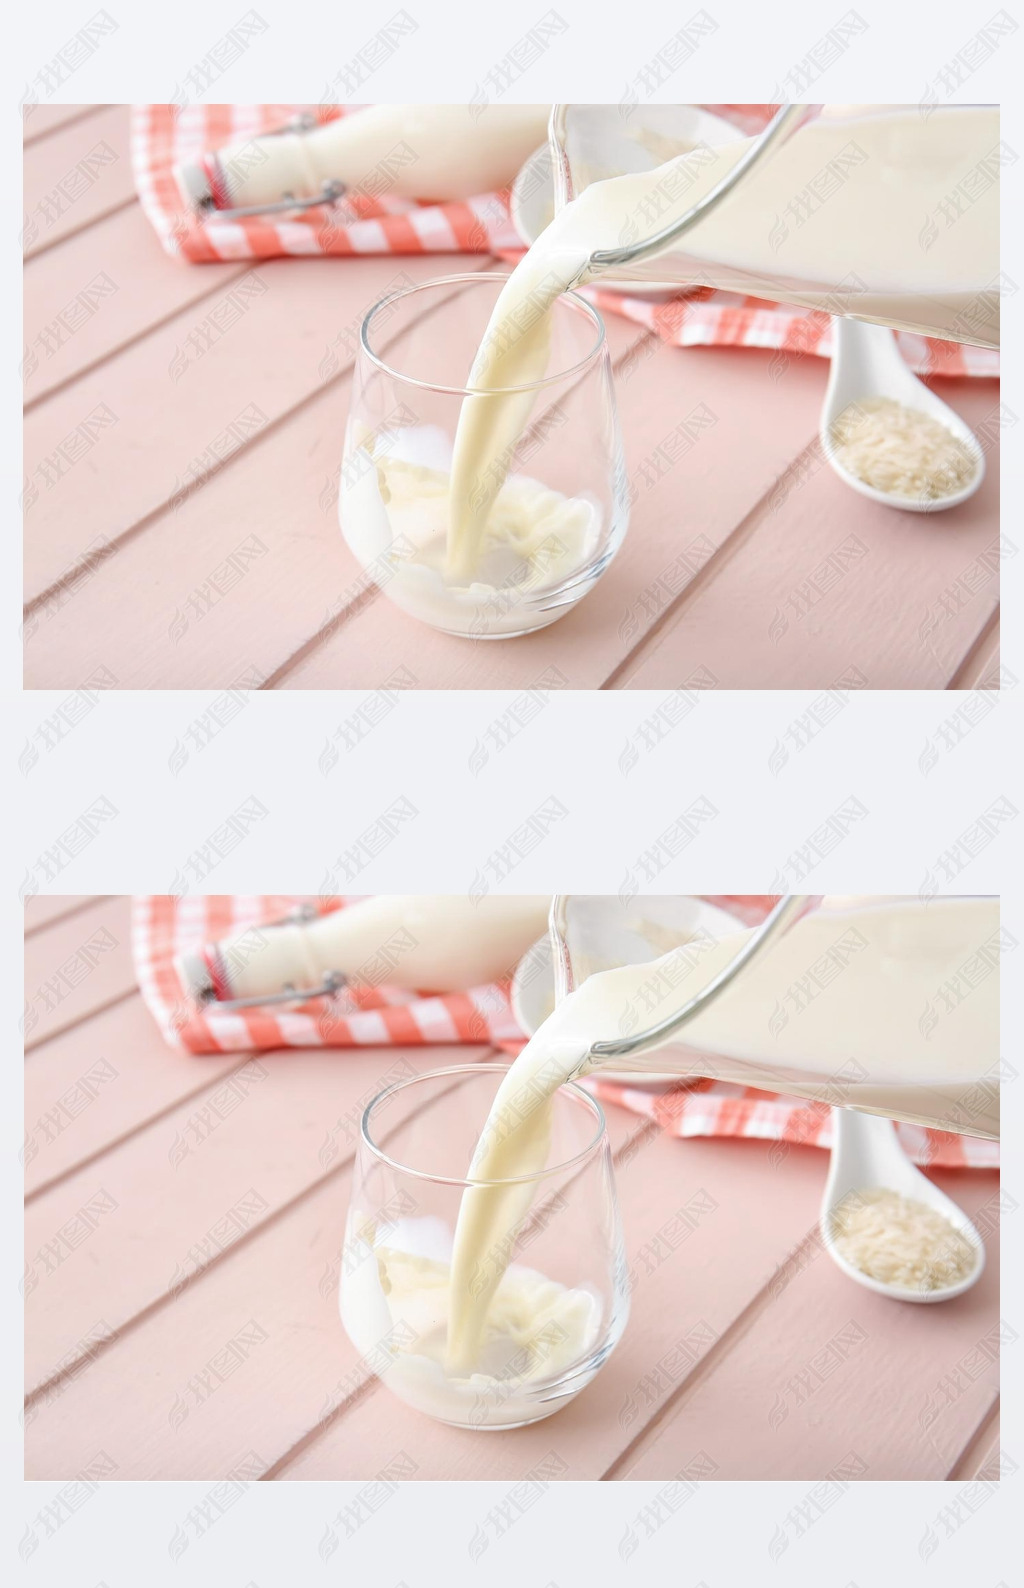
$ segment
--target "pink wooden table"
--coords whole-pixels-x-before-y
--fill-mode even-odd
[[[941,393],[987,439],[989,477],[970,504],[934,518],[890,512],[853,494],[822,466],[815,438],[828,367],[815,357],[791,357],[780,379],[767,352],[723,349],[672,350],[617,316],[606,317],[636,502],[627,541],[610,574],[578,610],[550,629],[512,643],[480,646],[439,635],[397,613],[383,597],[351,599],[359,570],[338,534],[334,501],[351,372],[352,334],[365,310],[402,271],[416,280],[492,264],[485,256],[185,265],[164,255],[133,194],[125,107],[36,107],[26,123],[26,681],[29,687],[374,688],[396,675],[423,688],[523,688],[557,667],[566,687],[965,688],[997,682],[998,504],[994,381],[942,381]],[[657,449],[700,402],[717,417],[686,456],[665,470]]]
[[[819,1150],[746,1141],[668,1140],[618,1108],[609,1111],[634,1293],[627,1333],[596,1382],[562,1413],[532,1428],[482,1435],[446,1428],[405,1408],[371,1376],[340,1328],[336,1300],[339,1253],[358,1111],[397,1056],[424,1070],[489,1053],[457,1048],[186,1057],[165,1047],[133,984],[125,899],[33,898],[27,906],[26,1322],[26,1476],[63,1479],[97,1467],[117,1479],[254,1477],[281,1478],[592,1478],[962,1478],[998,1475],[998,1286],[997,1177],[989,1172],[936,1175],[987,1235],[988,1267],[978,1286],[957,1301],[934,1308],[890,1303],[848,1282],[819,1249],[815,1221],[828,1161]]]

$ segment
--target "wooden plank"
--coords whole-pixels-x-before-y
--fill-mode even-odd
[[[417,1476],[518,1477],[554,1446],[575,1478],[601,1470],[587,1451],[594,1440],[613,1438],[625,1449],[658,1406],[659,1362],[699,1319],[723,1329],[760,1295],[808,1228],[820,1191],[825,1158],[811,1149],[791,1149],[783,1176],[766,1158],[772,1148],[753,1143],[671,1142],[661,1137],[636,1155],[671,1155],[681,1195],[718,1186],[723,1198],[700,1243],[700,1232],[641,1278],[625,1340],[595,1386],[553,1422],[482,1441],[409,1413],[367,1377],[338,1323],[335,1296],[337,1254],[346,1198],[344,1174],[317,1188],[191,1284],[32,1407],[26,1421],[29,1477],[54,1477],[73,1472],[98,1428],[117,1453],[124,1477],[218,1477],[241,1448],[255,1448],[276,1474],[291,1477],[366,1477],[380,1451],[407,1450],[418,1463]],[[650,1197],[651,1182],[666,1185],[668,1163],[648,1161],[644,1172],[621,1172],[628,1244],[635,1268],[665,1219],[666,1199]],[[801,1329],[818,1316],[819,1291],[794,1290],[825,1274],[824,1266],[797,1263],[776,1304],[799,1294]],[[246,1335],[257,1342],[238,1373],[219,1379],[209,1368],[230,1341]],[[634,1118],[612,1110],[613,1132],[620,1150],[638,1127]],[[677,1474],[680,1449],[672,1449],[660,1478]],[[127,1381],[136,1386],[130,1414],[117,1388]],[[931,1386],[920,1361],[913,1367],[919,1391]],[[681,1460],[689,1462],[703,1446],[687,1438]],[[344,1402],[348,1411],[330,1423],[331,1411]],[[771,1199],[764,1195],[767,1173],[773,1176]],[[703,1447],[718,1461],[721,1444]],[[677,1387],[671,1377],[662,1404]],[[731,1228],[717,1226],[722,1213]]]
[[[111,213],[63,245],[29,261],[24,278],[24,390],[31,406],[149,332],[153,326],[209,298],[215,301],[231,281],[244,276],[249,265],[220,263],[191,266],[165,253],[141,207],[134,205]],[[166,367],[153,359],[148,366],[149,389],[143,415],[151,421],[156,398],[174,395]],[[88,410],[76,403],[71,429]],[[197,306],[193,312],[195,321],[203,318]],[[68,433],[67,427],[56,436],[59,441]]]
[[[96,896],[51,896],[39,894],[30,896],[25,900],[24,908],[26,936],[34,933],[68,915],[83,910],[95,901]]]
[[[68,105],[29,101],[22,106],[23,131],[23,144],[28,145],[71,123],[93,115],[106,107],[102,105]]]
[[[213,296],[185,309],[29,414],[26,423],[27,472],[35,494],[27,510],[26,600],[30,603],[84,557],[99,536],[111,543],[154,514],[163,516],[145,529],[144,546],[158,578],[162,559],[191,573],[190,584],[198,583],[218,559],[192,539],[199,480],[237,450],[228,485],[237,492],[239,467],[249,468],[245,446],[349,368],[360,322],[376,298],[400,276],[426,280],[437,271],[436,261],[367,258],[339,263],[332,260],[272,260],[259,263]],[[56,474],[50,462],[65,437],[100,408],[112,414],[79,464]],[[236,546],[247,532],[293,528],[294,514],[286,511],[281,525],[239,501],[226,515]],[[335,417],[327,428],[338,465],[345,425]],[[261,483],[271,463],[262,449],[252,454],[251,465]],[[319,433],[312,415],[302,421],[306,443]],[[99,487],[113,477],[119,481],[115,496]],[[194,267],[190,275],[208,284],[207,268]],[[282,342],[292,350],[287,357],[270,356]],[[313,523],[317,528],[326,515],[318,508]],[[315,476],[317,494],[324,489],[324,478]],[[305,538],[297,523],[293,538]],[[340,336],[343,351],[331,350]]]
[[[609,572],[578,608],[551,627],[508,643],[479,642],[442,635],[398,612],[386,601],[371,604],[286,675],[285,688],[372,687],[380,683],[379,655],[387,653],[390,667],[407,666],[426,688],[515,688],[556,665],[576,688],[598,688],[660,614],[673,592],[688,582],[712,549],[721,546],[814,433],[828,368],[805,358],[779,383],[771,379],[769,361],[756,352],[723,348],[674,349],[635,335],[636,328],[611,314],[605,319],[617,370],[617,388],[628,470],[637,493],[626,540]],[[690,422],[693,441],[676,433]],[[763,423],[769,407],[773,422]]]
[[[26,1383],[31,1393],[82,1348],[102,1296],[102,1314],[113,1330],[173,1296],[175,1288],[215,1259],[230,1243],[266,1221],[344,1162],[355,1146],[360,1111],[388,1074],[436,1069],[451,1061],[450,1051],[420,1046],[411,1049],[290,1051],[264,1056],[139,1130],[107,1154],[33,1199],[26,1212]],[[69,1249],[68,1231],[87,1230],[82,1249]],[[458,1049],[458,1058],[474,1057],[476,1050]]]
[[[969,1446],[949,1474],[950,1479],[960,1481],[974,1479],[984,1482],[997,1482],[1002,1475],[1003,1456],[999,1408],[997,1404],[980,1426]]]
[[[135,989],[135,979],[130,946],[130,901],[126,896],[99,899],[85,910],[69,915],[27,939],[25,951],[25,1046],[28,1051]]]
[[[172,1048],[165,1042],[140,995],[103,1009],[86,1022],[50,1039],[33,1053],[25,1078],[25,1186],[31,1197],[167,1110],[210,1087],[223,1076],[248,1062],[248,1055],[238,1053],[197,1056]]]
[[[160,540],[126,541],[110,564],[91,566],[51,591],[26,624],[26,683],[32,687],[54,686],[58,680],[87,680],[96,668],[110,668],[125,687],[235,685],[240,678],[265,677],[354,595],[339,565],[340,538],[326,497],[336,474],[344,419],[343,397],[331,390],[281,430],[255,470],[247,456],[240,471],[215,476],[181,511],[187,522],[177,543],[171,537],[179,526],[173,512],[160,526]],[[113,602],[119,606],[119,629],[99,636],[92,622],[93,613]],[[212,622],[200,627],[210,608],[230,594]],[[156,550],[157,572],[151,586],[144,583],[151,573]],[[234,588],[244,576],[247,584],[236,598]]]
[[[944,398],[974,427],[990,437],[986,478],[976,496],[961,507],[939,515],[901,514],[860,497],[843,485],[822,460],[816,442],[786,479],[764,497],[745,532],[675,605],[666,622],[638,644],[616,680],[616,688],[672,688],[699,666],[708,667],[724,687],[827,689],[857,669],[869,688],[943,688],[989,620],[998,597],[999,498],[996,429],[991,420],[999,398],[992,381],[936,382]]]
[[[100,669],[108,669],[123,688],[231,688],[242,678],[261,680],[286,661],[334,612],[352,599],[351,577],[330,500],[331,482],[340,463],[346,394],[334,385],[264,438],[260,447],[219,470],[175,511],[170,511],[122,541],[114,554],[90,567],[88,560],[33,609],[25,624],[25,687],[75,689]],[[167,465],[156,483],[165,496],[175,486],[172,467]],[[95,491],[91,480],[81,506],[87,512]],[[69,534],[67,518],[54,525],[60,537]]]
[[[337,1148],[337,1157],[319,1168],[318,1180],[250,1239],[232,1243],[224,1255],[192,1278],[195,1261],[179,1262],[167,1300],[103,1351],[95,1351],[94,1338],[108,1339],[116,1327],[102,1308],[107,1292],[93,1290],[97,1312],[81,1339],[80,1370],[68,1373],[30,1404],[26,1414],[27,1462],[35,1474],[75,1471],[80,1443],[88,1440],[95,1407],[117,1453],[122,1476],[221,1476],[250,1432],[268,1464],[317,1422],[329,1385],[356,1360],[337,1319],[336,1285],[353,1139],[347,1125],[358,1120],[359,1097],[391,1065],[407,1060],[418,1070],[486,1055],[482,1049],[459,1047],[305,1056],[332,1059],[349,1084],[340,1117],[322,1098],[307,1127],[314,1147]],[[207,1364],[252,1320],[267,1337],[244,1373],[221,1384],[212,1415],[199,1385],[211,1374]],[[276,1132],[264,1149],[275,1161],[283,1152]],[[130,1408],[123,1397],[123,1373],[130,1373],[134,1391]],[[265,1055],[289,1067],[300,1055]],[[249,1158],[250,1173],[266,1166],[261,1159]]]
[[[129,106],[112,105],[81,121],[69,121],[51,135],[27,145],[24,158],[25,223],[23,252],[28,259],[62,242],[104,216],[136,200],[129,150]]]
[[[313,389],[278,423],[252,399],[257,388],[272,407],[282,391],[261,343],[254,362],[237,365],[253,374],[244,389],[224,364],[241,404],[233,410],[215,393],[229,421],[219,433],[206,426],[190,460],[183,441],[174,463],[146,437],[149,421],[131,431],[150,463],[149,480],[130,467],[122,495],[132,506],[115,520],[121,531],[149,499],[172,505],[118,545],[114,554],[92,561],[72,517],[48,508],[50,525],[63,550],[87,554],[82,575],[57,584],[26,620],[26,680],[30,687],[56,687],[59,680],[88,678],[96,668],[108,668],[124,687],[231,686],[242,673],[266,675],[285,662],[364,587],[342,545],[334,504],[342,445],[348,375],[331,375],[324,390],[318,366],[346,324],[340,313],[310,329],[309,355],[284,379]],[[395,260],[364,262],[377,273],[372,286],[358,261],[342,295],[356,321],[366,300],[395,278]],[[80,464],[73,489],[83,492],[80,521],[110,526],[110,509],[95,508],[98,465],[91,470]],[[32,528],[32,538],[46,562],[38,578],[61,577],[60,557]],[[409,275],[436,273],[436,261],[401,261]],[[120,445],[116,426],[98,441]],[[468,267],[484,269],[489,261],[475,255]],[[108,621],[112,605],[119,611],[116,629]],[[234,443],[239,449],[219,465]],[[107,546],[108,534],[92,543]],[[216,617],[204,621],[215,603]]]
[[[811,1225],[827,1164],[823,1155],[797,1147],[787,1157],[784,1174],[772,1170],[767,1143],[675,1139],[657,1134],[617,1172],[629,1265],[637,1277],[626,1333],[596,1381],[556,1417],[504,1436],[445,1428],[408,1409],[383,1387],[356,1402],[285,1465],[279,1476],[290,1479],[352,1478],[374,1473],[394,1450],[402,1448],[416,1460],[420,1479],[491,1479],[520,1477],[553,1448],[567,1465],[566,1479],[599,1479],[674,1389],[680,1373],[688,1371],[758,1292]],[[716,1205],[674,1251],[658,1233],[699,1192]],[[636,1117],[615,1108],[607,1115],[619,1148],[638,1128]],[[675,1476],[679,1463],[659,1476]]]
[[[127,542],[110,562],[118,568],[115,582],[102,566],[57,610],[42,606],[43,620],[29,630],[25,681],[32,687],[69,687],[98,666],[108,666],[126,685],[157,687],[229,684],[238,673],[213,675],[210,649],[268,673],[295,655],[362,586],[361,575],[337,532],[332,502],[325,515],[321,500],[337,467],[345,399],[332,389],[261,442],[261,458],[250,448],[235,467],[215,476],[180,510],[171,547],[177,591],[158,618],[136,598],[119,604],[121,621],[116,635],[93,614],[108,609],[120,589],[159,594],[165,581],[149,524],[141,546]],[[357,625],[346,622],[323,650],[332,662],[321,678],[317,650],[285,679],[288,685],[318,687],[329,674],[332,686],[380,681],[376,658],[383,646],[427,685],[458,682],[481,687],[530,680],[554,661],[577,686],[600,681],[606,668],[596,663],[589,677],[580,675],[579,658],[622,647],[619,629],[635,622],[640,599],[657,609],[658,588],[644,590],[643,579],[655,566],[646,535],[631,542],[644,567],[620,578],[618,563],[609,595],[596,591],[587,601],[615,602],[607,622],[594,624],[574,643],[577,619],[569,617],[549,632],[506,646],[477,646],[438,635],[386,608],[366,631],[374,601],[369,601]],[[240,546],[239,525],[288,523],[302,524],[282,547],[280,535],[271,539],[269,553],[251,562],[241,588],[219,606],[216,624],[192,624],[186,641],[179,626],[199,583]],[[435,644],[446,657],[457,657],[458,678],[434,676]],[[653,421],[664,424],[665,396],[661,386],[647,397]],[[189,548],[194,541],[209,549],[207,574],[199,574]],[[673,510],[661,480],[644,495]],[[625,388],[628,397],[643,380],[646,367],[632,371]],[[344,634],[352,625],[360,637],[352,656]],[[633,329],[616,323],[611,336],[634,338]],[[659,350],[655,358],[687,360],[675,350]],[[662,531],[678,547],[676,527],[662,524]],[[768,473],[781,466],[776,430],[775,460]],[[336,396],[339,404],[325,417],[325,404]],[[724,536],[731,514],[724,513],[719,524]],[[724,394],[716,386],[714,397],[721,408]],[[260,461],[258,481],[248,473]],[[308,532],[320,520],[314,544]]]
[[[1013,677],[1002,678],[1000,652],[1000,625],[998,616],[983,633],[950,682],[949,688],[959,690],[997,690],[1007,685],[1011,688],[1016,681]]]
[[[347,1203],[347,1174],[330,1179],[184,1289],[175,1298],[96,1355],[86,1337],[77,1356],[81,1366],[30,1403],[25,1412],[25,1476],[31,1478],[71,1476],[101,1443],[115,1455],[121,1478],[222,1478],[244,1450],[253,1449],[268,1464],[282,1455],[318,1421],[331,1390],[353,1372],[355,1355],[341,1329],[336,1300],[337,1264]],[[220,1353],[247,1330],[266,1338],[208,1397],[202,1387]],[[110,1334],[105,1296],[97,1290],[87,1331],[102,1340]]]
[[[350,1145],[345,1130],[337,1133],[339,1157],[325,1181],[178,1292],[172,1302],[143,1319],[92,1362],[87,1338],[81,1369],[34,1401],[26,1415],[28,1469],[38,1476],[72,1470],[96,1412],[118,1450],[123,1476],[220,1476],[249,1434],[268,1465],[282,1458],[317,1425],[320,1418],[369,1380],[340,1324],[337,1309],[338,1263],[348,1196]],[[252,1318],[269,1337],[248,1366],[252,1371],[220,1386],[213,1414],[196,1401],[196,1386],[206,1363]],[[136,1386],[132,1409],[111,1425],[110,1413],[124,1402],[115,1387],[127,1372]],[[477,1051],[462,1047],[429,1049],[433,1068],[463,1060]],[[611,1131],[620,1144],[636,1129],[636,1121],[618,1110]],[[176,1407],[172,1440],[167,1439],[168,1414]],[[384,1054],[343,1056],[366,1063]]]
[[[976,1427],[998,1396],[999,1268],[998,1233],[988,1238],[986,1271],[973,1289],[953,1302],[932,1306],[895,1303],[856,1286],[815,1246],[815,1255],[775,1299],[768,1293],[736,1344],[683,1387],[666,1415],[642,1434],[617,1476],[634,1480],[661,1478],[676,1470],[691,1451],[704,1448],[717,1463],[719,1479],[814,1479],[838,1467],[851,1450],[867,1465],[862,1477],[871,1480],[945,1478]],[[984,1209],[983,1229],[991,1230],[999,1192],[995,1175],[946,1172],[933,1179],[974,1218]]]

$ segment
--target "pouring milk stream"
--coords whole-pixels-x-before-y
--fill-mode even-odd
[[[387,566],[387,594],[402,609],[452,634],[517,635],[552,622],[585,594],[603,568],[600,552],[617,529],[625,501],[603,504],[579,484],[567,495],[523,465],[516,452],[531,423],[557,405],[547,384],[564,376],[559,402],[572,390],[571,371],[548,369],[556,304],[568,290],[600,279],[593,256],[641,246],[689,214],[748,154],[755,140],[738,137],[716,147],[701,145],[650,170],[591,182],[541,233],[501,289],[467,376],[453,442],[446,426],[411,423],[380,440],[363,418],[351,431],[359,466],[342,470],[338,506],[345,539],[365,570]],[[844,107],[822,112],[752,162],[732,190],[658,258],[663,274],[683,287],[711,285],[961,340],[998,344],[998,168],[1006,159],[995,108],[956,106],[924,118],[917,107]],[[613,459],[598,458],[593,468],[614,471]]]
[[[768,1085],[775,1075],[811,1070],[839,1074],[851,1056],[885,1082],[891,1112],[921,1118],[920,1082],[927,1075],[934,1117],[941,1118],[941,1098],[950,1110],[999,1059],[999,976],[988,971],[963,999],[932,1022],[924,1017],[951,979],[964,977],[964,964],[999,937],[999,902],[981,899],[879,904],[843,912],[864,939],[835,980],[773,1034],[773,1015],[784,990],[806,979],[808,968],[825,959],[838,930],[835,912],[811,912],[750,962],[735,984],[686,1026],[687,1046],[712,1053],[718,1071],[729,1058],[752,1063]],[[697,954],[678,948],[660,960],[596,973],[560,1003],[523,1050],[500,1087],[470,1166],[469,1178],[486,1182],[533,1174],[544,1166],[548,1146],[551,1096],[563,1083],[592,1071],[591,1046],[640,1025],[654,1025],[681,1008],[731,962],[751,934],[740,933],[703,944]],[[452,1376],[471,1372],[481,1347],[491,1300],[503,1273],[498,1255],[510,1248],[512,1232],[530,1204],[529,1187],[480,1184],[464,1191],[452,1256],[447,1367]],[[998,1134],[996,1092],[971,1126],[979,1134]],[[690,1073],[701,1074],[699,1058]]]
[[[998,183],[993,177],[1000,161],[998,112],[982,106],[925,119],[916,107],[851,117],[824,113],[751,168],[732,192],[682,239],[677,269],[680,282],[727,287],[835,311],[836,288],[845,282],[848,311],[865,318],[956,337],[958,323],[969,315],[973,338],[998,342],[997,323],[978,326],[978,309],[998,272]],[[465,398],[454,443],[446,569],[451,582],[471,580],[478,565],[489,515],[505,481],[508,458],[529,417],[534,395],[516,390],[544,376],[549,345],[551,307],[560,295],[595,278],[590,256],[653,236],[683,216],[739,162],[754,141],[746,139],[713,149],[702,147],[650,171],[593,182],[551,222],[519,264],[500,295],[468,382],[478,393]]]
[[[998,1087],[989,1086],[999,1055],[999,907],[994,899],[835,899],[767,942],[726,989],[660,1049],[634,1056],[630,1068],[693,1077],[705,1074],[852,1105],[984,1136],[998,1136]],[[545,1170],[551,1139],[551,1101],[560,1086],[596,1070],[592,1047],[668,1020],[731,963],[752,935],[738,928],[719,937],[700,930],[659,958],[594,972],[556,1006],[503,1077],[469,1166],[453,1239],[438,1242],[436,1230],[421,1251],[413,1222],[403,1236],[365,1249],[342,1288],[342,1315],[352,1339],[368,1350],[390,1324],[402,1323],[414,1338],[387,1369],[396,1391],[438,1417],[464,1415],[466,1395],[503,1377],[503,1365],[555,1330],[556,1348],[545,1352],[536,1371],[545,1381],[585,1355],[597,1332],[596,1300],[514,1262],[515,1236],[545,1182],[529,1179]],[[806,983],[812,966],[839,965],[785,1021],[778,1020],[780,1002]],[[536,1415],[506,1385],[492,1419],[507,1424]],[[854,949],[838,962],[831,953],[839,936]],[[623,1067],[618,1057],[604,1062],[613,1071]]]

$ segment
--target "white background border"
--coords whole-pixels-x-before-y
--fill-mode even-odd
[[[208,877],[207,891],[315,891],[333,862],[399,797],[418,811],[348,886],[358,891],[468,889],[479,871],[507,891],[614,891],[696,798],[719,811],[663,869],[651,891],[762,891],[774,883],[842,804],[854,796],[867,812],[806,876],[803,891],[915,891],[932,886],[1004,893],[1005,922],[1020,937],[1020,822],[1005,822],[950,883],[941,876],[944,858],[1000,797],[1024,809],[1024,794],[1008,748],[1021,745],[1019,688],[926,774],[918,761],[959,700],[929,693],[855,696],[835,722],[776,774],[768,757],[812,696],[744,693],[709,697],[624,776],[618,759],[657,707],[660,695],[558,696],[474,777],[468,757],[515,698],[461,694],[410,696],[325,778],[317,762],[326,739],[362,698],[292,693],[258,699],[176,775],[168,765],[176,744],[213,696],[181,693],[109,696],[25,777],[16,756],[61,696],[20,696],[18,482],[11,471],[1,647],[8,748],[4,775],[12,833],[4,858],[3,964],[19,965],[18,889],[70,892],[169,889],[219,823],[253,794],[268,811]],[[617,1544],[660,1484],[557,1485],[475,1564],[467,1552],[472,1531],[508,1485],[409,1484],[324,1565],[316,1549],[325,1527],[358,1484],[259,1485],[174,1564],[168,1542],[209,1484],[107,1484],[24,1564],[25,1582],[86,1588],[185,1583],[269,1587],[337,1580],[418,1588],[486,1581],[525,1587],[654,1578],[696,1588],[771,1580],[827,1588],[876,1583],[1015,1585],[1008,1537],[1024,1479],[1019,1469],[959,1528],[939,1518],[962,1484],[858,1484],[774,1565],[768,1542],[812,1483],[708,1484],[623,1565]],[[799,98],[918,101],[1000,7],[933,4],[740,6],[708,2],[719,29],[655,98],[764,101],[850,8],[869,26]],[[246,9],[243,3],[183,3],[160,9],[109,1],[119,28],[52,97],[55,101],[168,100]],[[509,99],[619,100],[643,67],[700,6],[555,4],[568,26],[509,91]],[[312,101],[400,6],[331,7],[257,0],[268,30],[210,88],[211,99]],[[367,84],[367,99],[468,99],[547,7],[451,6],[408,0],[418,26]],[[57,1485],[20,1479],[20,1109],[4,1110],[4,1396],[4,1560],[19,1570],[18,1541]],[[97,9],[88,3],[17,8],[23,38],[4,68],[8,193],[20,193],[18,103],[35,76]],[[952,97],[1004,101],[1004,137],[1019,148],[1024,14],[1008,7],[1022,24]],[[100,796],[119,811],[52,882],[42,861],[72,822]],[[500,883],[500,854],[552,795],[567,812]],[[1019,244],[1020,167],[1005,173],[1003,269],[1024,280]],[[1019,1345],[1006,1352],[1004,1449],[1020,1467]],[[1021,679],[1016,559],[1005,568],[1004,666]],[[1005,402],[1020,412],[1018,296],[1007,301]],[[1013,540],[1021,520],[1018,447],[1009,447],[1003,474],[1004,528]],[[1020,1202],[1018,1087],[1009,1087],[1005,1185]],[[10,303],[19,295],[18,207],[11,203],[3,262]],[[1007,974],[1004,1053],[1019,1068],[1019,998]],[[3,362],[10,435],[17,436],[17,334]],[[1004,1265],[1004,1315],[1020,1330],[1019,1258]],[[6,996],[13,1077],[21,996],[13,977]],[[1005,1245],[1019,1253],[1018,1213],[1006,1220]],[[929,1530],[940,1542],[925,1560]]]

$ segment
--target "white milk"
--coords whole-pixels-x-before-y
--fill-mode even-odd
[[[849,120],[826,115],[808,124],[754,166],[665,263],[667,273],[682,284],[710,284],[838,312],[837,293],[857,316],[956,337],[960,321],[970,324],[969,340],[998,342],[994,285],[998,270],[998,172],[1001,159],[997,110],[981,107],[923,116],[917,108],[902,108]],[[554,219],[517,267],[500,295],[472,369],[469,385],[487,391],[525,385],[546,374],[552,305],[563,292],[592,278],[586,264],[594,251],[619,249],[651,237],[682,216],[731,169],[751,145],[746,139],[714,150],[700,149],[649,171],[594,183]],[[447,573],[452,581],[470,581],[481,559],[488,516],[504,480],[503,462],[527,423],[533,396],[523,393],[499,396],[475,395],[464,399],[452,461]]]
[[[598,1368],[583,1377],[574,1371],[596,1345],[602,1320],[602,1299],[584,1289],[571,1289],[517,1263],[506,1267],[491,1293],[488,1315],[473,1365],[465,1373],[450,1375],[445,1366],[451,1299],[451,1234],[437,1227],[438,1220],[399,1221],[386,1244],[372,1247],[351,1235],[346,1244],[340,1298],[341,1319],[353,1343],[398,1397],[419,1411],[463,1426],[510,1427],[548,1414],[576,1395]],[[565,1373],[567,1382],[561,1395],[550,1386]],[[536,1386],[544,1384],[544,1403],[538,1404]]]
[[[389,432],[385,451],[379,438],[367,438],[362,446],[374,455],[374,467],[341,471],[339,518],[345,541],[363,568],[372,570],[392,601],[411,616],[448,632],[478,638],[514,635],[545,627],[563,614],[566,605],[543,601],[542,593],[555,588],[592,562],[603,535],[603,514],[596,500],[568,497],[523,474],[499,480],[499,490],[489,497],[489,519],[481,535],[475,564],[465,579],[450,577],[446,565],[449,512],[450,449],[438,435],[428,438],[443,454],[442,467],[423,464],[423,431]],[[569,604],[575,604],[587,590],[574,586]]]
[[[464,894],[438,895],[384,895],[369,898],[305,921],[253,927],[177,959],[177,970],[187,990],[199,993],[212,982],[222,998],[251,998],[278,993],[290,986],[299,989],[319,986],[330,973],[338,974],[357,985],[381,985],[437,992],[460,991],[509,976],[522,954],[545,932],[549,896],[487,895],[475,899]]]
[[[507,185],[545,136],[549,107],[541,105],[489,105],[481,112],[471,105],[377,104],[307,131],[275,133],[245,140],[175,169],[179,189],[186,204],[215,201],[215,208],[261,206],[281,201],[286,194],[297,199],[315,198],[329,180],[344,182],[348,196],[447,200],[468,198]]]
[[[748,1083],[789,1090],[791,1076],[837,1077],[837,1097],[887,1108],[898,1117],[942,1121],[945,1112],[971,1096],[978,1134],[998,1134],[997,1101],[979,1107],[972,1089],[999,1061],[998,901],[940,900],[927,904],[899,901],[841,912],[823,911],[807,916],[750,962],[735,984],[686,1027],[687,1047],[715,1055],[716,1073],[728,1073],[728,1058],[754,1065],[736,1072]],[[592,1044],[649,1028],[677,1011],[732,960],[751,934],[741,933],[718,942],[697,940],[655,961],[596,973],[561,1003],[529,1042],[501,1084],[472,1160],[469,1178],[490,1182],[535,1173],[546,1166],[550,1137],[550,1098],[561,1084],[586,1072]],[[501,1260],[532,1200],[532,1187],[483,1184],[463,1192],[447,1286],[451,1301],[446,1368],[456,1380],[475,1371],[503,1270]],[[832,965],[834,978],[781,1024],[791,989],[806,987],[811,969]],[[871,1074],[862,1092],[845,1088],[852,1060]],[[673,1050],[671,1068],[697,1075],[708,1072],[698,1057],[690,1065]],[[649,1060],[652,1070],[667,1067],[664,1049]],[[847,949],[837,961],[834,945],[845,932]]]

